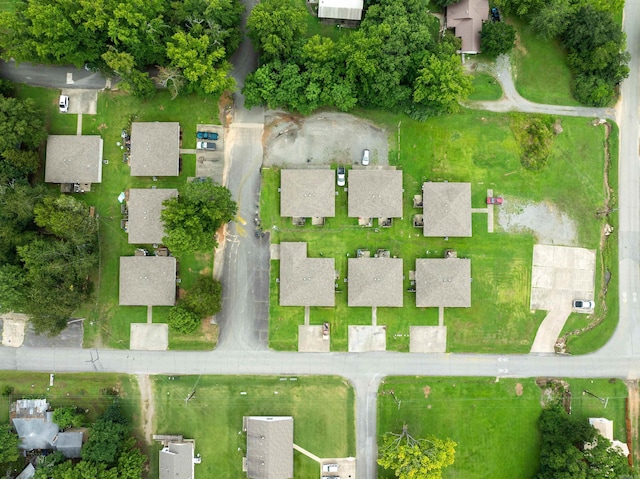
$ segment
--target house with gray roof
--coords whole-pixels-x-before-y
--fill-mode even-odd
[[[425,182],[422,187],[423,195],[423,232],[426,237],[472,237],[471,200],[471,183],[431,182]]]
[[[127,202],[128,210],[128,242],[131,244],[161,244],[164,236],[164,225],[160,217],[161,211],[164,209],[163,202],[168,199],[178,196],[178,189],[130,189]]]
[[[307,258],[307,242],[282,242],[280,246],[280,269],[279,282],[280,294],[279,305],[284,306],[335,306],[335,284],[336,274],[334,258]]]
[[[176,299],[176,257],[152,256],[120,257],[119,292],[119,304],[130,306],[174,306]]]
[[[101,183],[102,179],[103,155],[103,141],[101,137],[96,135],[49,135],[47,139],[45,173],[45,182],[65,184],[80,183],[84,184]]]
[[[446,7],[446,22],[447,28],[452,28],[455,32],[455,36],[461,38],[462,42],[460,53],[476,54],[481,52],[481,38],[480,33],[482,29],[483,22],[487,21],[489,17],[489,0],[462,0],[457,3],[450,5]]]
[[[343,20],[360,21],[362,18],[364,0],[319,0],[318,11],[318,18],[323,19]]]
[[[348,172],[348,216],[359,218],[377,218],[382,219],[403,217],[403,186],[402,171],[393,169],[376,170],[370,169],[353,169]]]
[[[348,258],[348,306],[381,307],[403,307],[403,262],[401,258],[378,257]]]
[[[416,307],[471,307],[471,260],[462,258],[428,258],[416,260],[415,282],[416,302]]]
[[[159,451],[159,479],[194,479],[195,475],[195,464],[200,462],[200,458],[194,457],[195,445],[195,441],[191,439],[183,439],[179,441],[170,441]]]
[[[281,174],[280,199],[280,215],[284,217],[315,218],[335,217],[335,170],[329,169],[282,169]]]
[[[180,126],[178,122],[133,122],[131,129],[131,145],[129,162],[131,169],[131,176],[179,176]]]
[[[247,441],[246,462],[246,471],[248,479],[293,479],[293,417],[244,416],[243,421],[243,429],[246,433]]]

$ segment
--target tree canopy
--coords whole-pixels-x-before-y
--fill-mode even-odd
[[[180,333],[189,334],[197,331],[201,323],[201,317],[194,312],[179,305],[171,308],[168,315],[168,323],[170,328]]]
[[[166,235],[162,242],[177,256],[193,252],[212,251],[217,245],[215,234],[220,227],[234,218],[237,210],[237,205],[231,198],[231,193],[227,188],[213,183],[210,178],[205,181],[187,183],[177,197],[165,200],[161,218],[164,224]]]
[[[8,424],[0,425],[0,465],[5,465],[17,461],[20,455],[18,450],[19,438],[12,430],[11,426]]]
[[[186,297],[180,302],[184,307],[195,313],[200,317],[205,317],[215,315],[220,311],[222,299],[222,288],[221,283],[210,276],[199,275],[194,284],[187,292]]]
[[[456,443],[447,438],[443,440],[433,437],[422,439],[415,439],[408,432],[408,426],[404,425],[400,433],[385,432],[379,451],[378,464],[387,469],[392,470],[398,479],[442,479],[442,469],[454,464]]]
[[[488,56],[495,57],[501,54],[505,54],[511,51],[515,43],[516,36],[515,29],[512,25],[505,22],[489,22],[483,22],[481,33],[482,52]]]

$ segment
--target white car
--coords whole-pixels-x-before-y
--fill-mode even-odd
[[[368,166],[370,162],[370,151],[367,149],[366,148],[363,152],[362,163],[363,166]]]
[[[66,95],[60,95],[59,100],[59,108],[61,113],[63,113],[68,112],[69,104],[69,97]]]
[[[337,185],[341,187],[345,186],[346,182],[346,178],[345,169],[344,167],[338,167],[337,172]]]
[[[595,307],[595,303],[594,301],[586,300],[574,300],[573,303],[573,307],[576,309],[594,309]]]

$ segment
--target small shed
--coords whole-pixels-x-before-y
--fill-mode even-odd
[[[364,0],[319,0],[318,13],[318,17],[321,19],[347,20],[354,21],[359,21],[362,19]]]

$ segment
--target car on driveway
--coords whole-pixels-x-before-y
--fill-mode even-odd
[[[342,167],[338,167],[337,172],[337,185],[341,187],[345,186],[346,182],[346,177],[345,168],[341,166]]]
[[[198,141],[197,144],[196,149],[216,151],[216,145],[214,142],[202,141]]]
[[[218,133],[210,132],[204,132],[201,131],[197,132],[197,139],[200,140],[217,140],[220,138],[219,137]]]
[[[595,307],[595,303],[594,301],[586,300],[574,300],[573,303],[573,307],[576,309],[594,309]]]
[[[60,95],[59,100],[59,108],[61,113],[63,113],[68,112],[69,104],[69,97],[66,95]]]
[[[503,198],[501,197],[487,197],[486,202],[488,204],[492,204],[499,205],[503,204]]]
[[[362,165],[364,166],[368,166],[370,162],[370,151],[367,149],[366,148],[363,152],[362,161]]]

